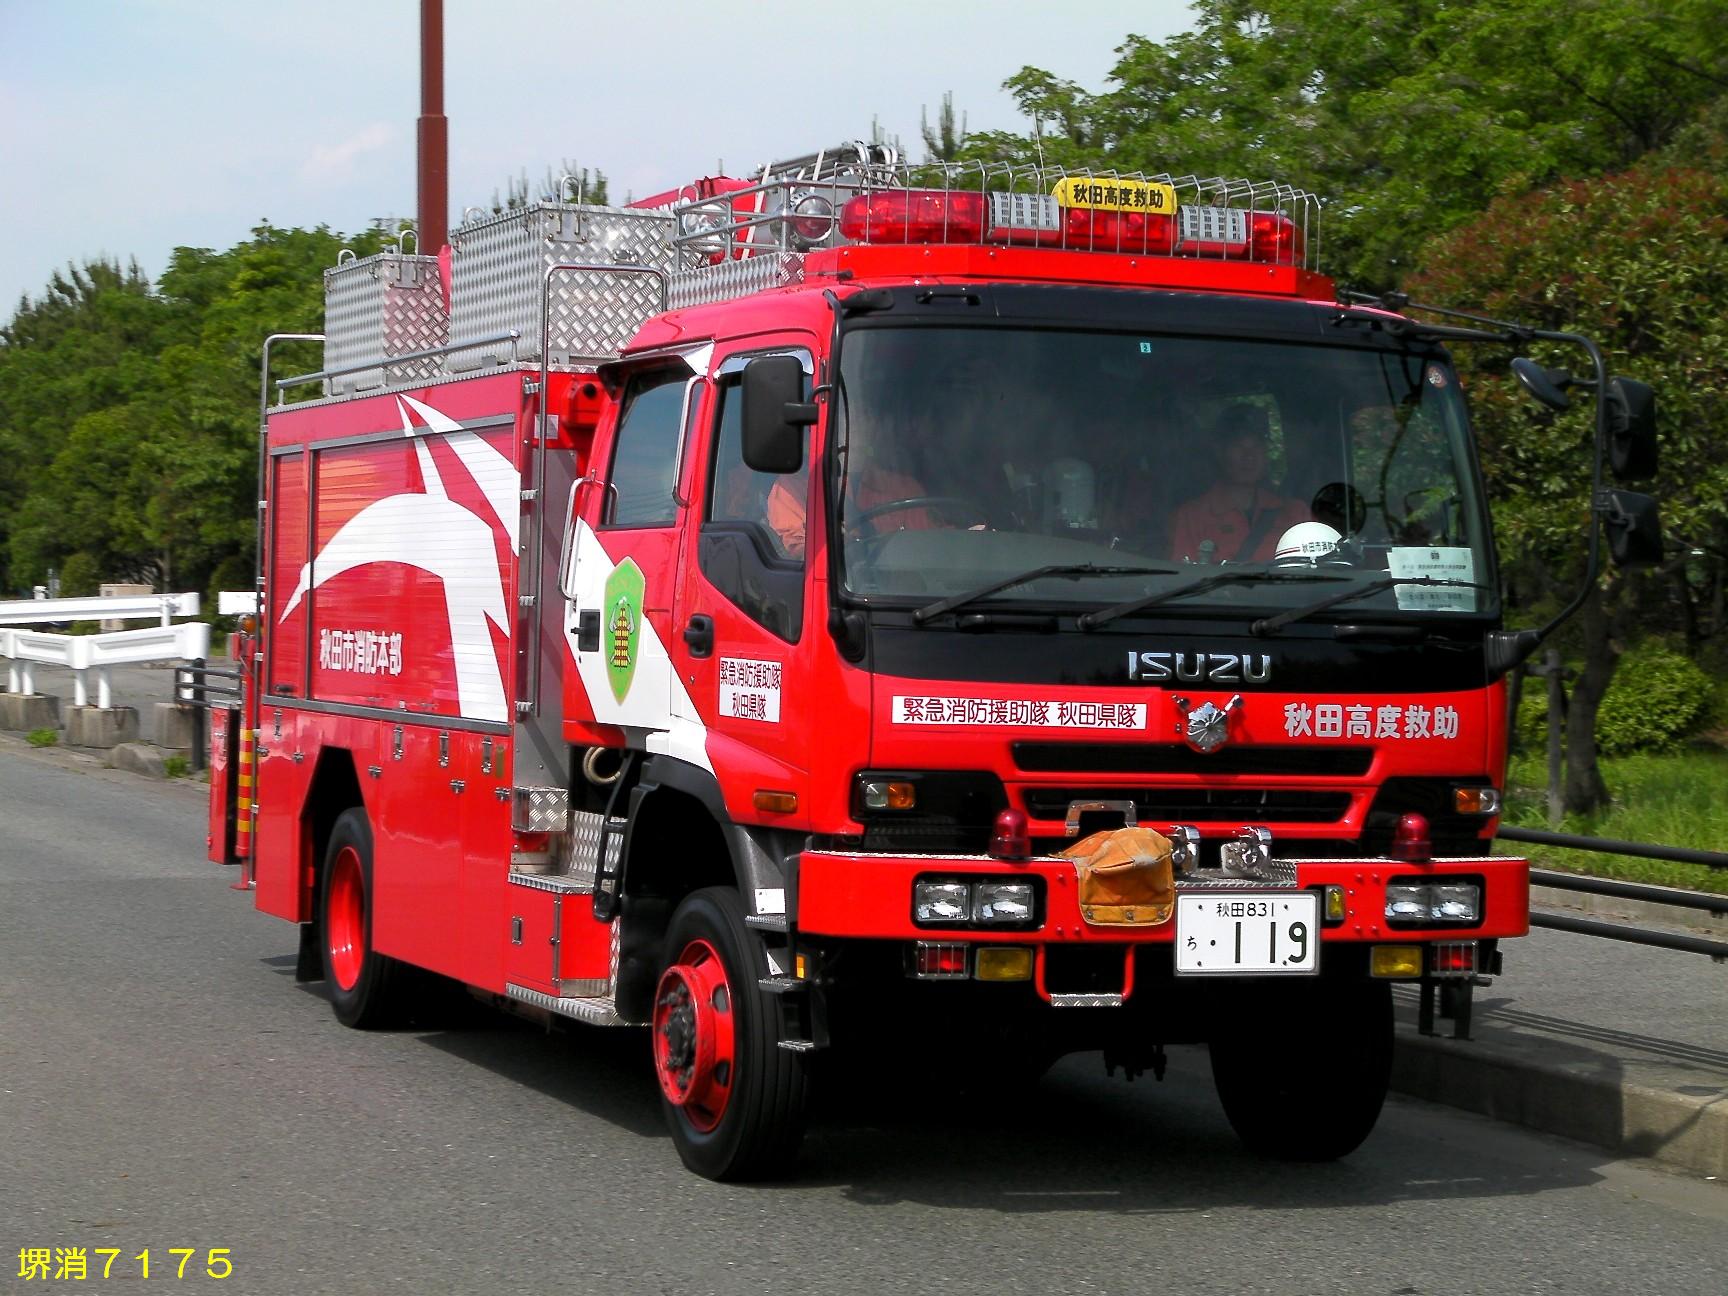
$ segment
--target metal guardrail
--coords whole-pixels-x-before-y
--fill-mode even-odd
[[[1501,840],[1630,857],[1694,864],[1717,869],[1728,868],[1728,853],[1600,838],[1537,829],[1502,827],[1497,834]],[[1728,895],[1647,885],[1548,870],[1531,869],[1532,883],[1583,893],[1696,909],[1719,915],[1728,913]],[[1573,932],[1650,946],[1702,954],[1728,964],[1728,941],[1598,920],[1533,911],[1530,916],[1532,926]]]
[[[160,619],[161,625],[168,626],[174,616],[198,616],[201,608],[201,596],[194,592],[139,595],[116,595],[39,599],[0,600],[0,625],[17,626],[103,619],[110,620]]]
[[[0,657],[8,661],[6,692],[30,694],[35,693],[34,666],[39,664],[63,666],[74,672],[74,706],[89,706],[88,673],[96,673],[96,706],[107,709],[112,703],[109,669],[117,665],[203,659],[209,652],[210,627],[201,621],[84,636],[66,635],[18,629],[0,629]]]

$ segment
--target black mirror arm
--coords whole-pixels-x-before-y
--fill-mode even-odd
[[[1610,415],[1609,385],[1605,360],[1595,341],[1582,335],[1544,330],[1531,330],[1534,338],[1582,346],[1591,358],[1595,380],[1588,382],[1580,380],[1575,385],[1587,387],[1595,392],[1595,407],[1592,482],[1590,500],[1590,523],[1586,571],[1576,593],[1558,613],[1537,630],[1525,656],[1579,610],[1594,588],[1600,572],[1600,555],[1603,511],[1608,506],[1604,485],[1604,471]]]

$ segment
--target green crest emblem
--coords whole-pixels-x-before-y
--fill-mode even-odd
[[[644,574],[632,559],[626,558],[609,576],[604,588],[604,613],[603,642],[610,685],[616,699],[621,703],[629,691],[638,659],[645,588]]]

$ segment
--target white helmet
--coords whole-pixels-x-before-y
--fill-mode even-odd
[[[1309,521],[1292,526],[1279,539],[1273,558],[1274,563],[1285,565],[1311,564],[1334,554],[1342,538],[1341,533],[1323,522]]]

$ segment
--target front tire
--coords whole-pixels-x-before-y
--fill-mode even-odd
[[[1389,984],[1382,981],[1348,981],[1277,988],[1256,1001],[1255,1012],[1236,1014],[1240,1031],[1212,1040],[1210,1050],[1215,1087],[1229,1121],[1246,1147],[1260,1155],[1291,1161],[1332,1161],[1355,1150],[1374,1128],[1389,1087],[1393,1041],[1393,1016]]]
[[[783,1175],[794,1161],[804,1133],[808,1088],[805,1056],[780,1048],[780,1008],[757,982],[769,973],[758,937],[745,925],[743,902],[735,890],[711,887],[691,894],[677,908],[669,926],[653,1013],[652,1044],[663,1109],[679,1156],[689,1170],[713,1180],[759,1179]]]
[[[324,976],[329,986],[336,1019],[354,1029],[376,1029],[397,1024],[403,1016],[402,976],[404,969],[397,961],[377,953],[372,940],[374,905],[372,834],[363,808],[355,807],[341,813],[333,826],[320,879],[320,930]]]

